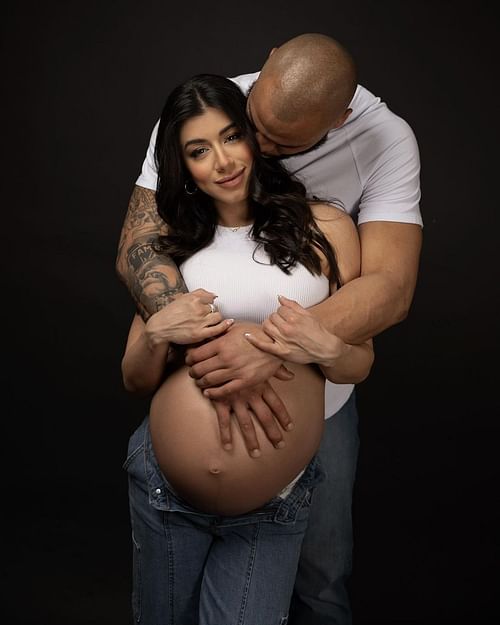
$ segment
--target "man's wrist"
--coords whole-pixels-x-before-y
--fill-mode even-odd
[[[342,341],[337,337],[332,337],[332,339],[326,343],[324,355],[316,364],[329,368],[338,365],[338,360],[348,355],[353,346]]]

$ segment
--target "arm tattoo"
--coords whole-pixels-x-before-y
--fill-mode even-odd
[[[173,300],[177,294],[188,292],[177,267],[169,256],[157,253],[152,247],[159,234],[166,233],[167,228],[157,211],[154,191],[137,186],[135,186],[129,204],[127,215],[121,233],[116,266],[118,274],[129,290],[144,321]]]
[[[171,258],[166,255],[161,255],[155,252],[150,242],[144,242],[130,247],[128,253],[128,264],[131,277],[132,295],[139,307],[140,313],[145,321],[154,313],[158,311],[173,300],[176,295],[187,292],[187,288],[177,267]]]

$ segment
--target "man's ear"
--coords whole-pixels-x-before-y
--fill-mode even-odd
[[[332,129],[336,129],[340,127],[345,123],[352,112],[352,108],[347,108],[349,109],[346,109],[342,116],[336,121]]]

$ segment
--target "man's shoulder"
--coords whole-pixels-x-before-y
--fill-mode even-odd
[[[350,105],[352,113],[343,125],[329,132],[323,150],[324,160],[329,163],[344,154],[351,152],[359,167],[371,165],[380,157],[391,161],[395,158],[407,159],[416,157],[418,150],[418,144],[414,133],[409,123],[389,108],[383,100],[359,84]]]
[[[368,133],[383,134],[387,132],[398,135],[412,135],[413,132],[408,122],[399,115],[394,112],[379,96],[376,96],[367,89],[359,84],[350,105],[352,112],[345,125],[346,128],[358,128],[358,132]]]

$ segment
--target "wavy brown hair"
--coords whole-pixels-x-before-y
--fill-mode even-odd
[[[158,252],[169,254],[178,265],[212,241],[216,229],[218,216],[212,198],[200,190],[190,196],[185,191],[185,183],[192,181],[181,152],[179,136],[183,124],[192,117],[201,115],[209,107],[223,111],[235,125],[251,149],[254,161],[250,184],[249,199],[254,220],[250,235],[267,253],[271,261],[288,275],[297,262],[303,265],[313,274],[319,275],[321,271],[320,259],[315,250],[321,250],[328,262],[331,282],[340,284],[340,276],[334,250],[315,222],[303,184],[288,173],[278,159],[262,157],[251,123],[246,115],[246,98],[236,84],[224,77],[212,74],[199,74],[176,87],[168,96],[161,115],[155,148],[155,156],[158,174],[156,197],[159,213],[168,226],[168,235],[158,237],[155,247]]]

